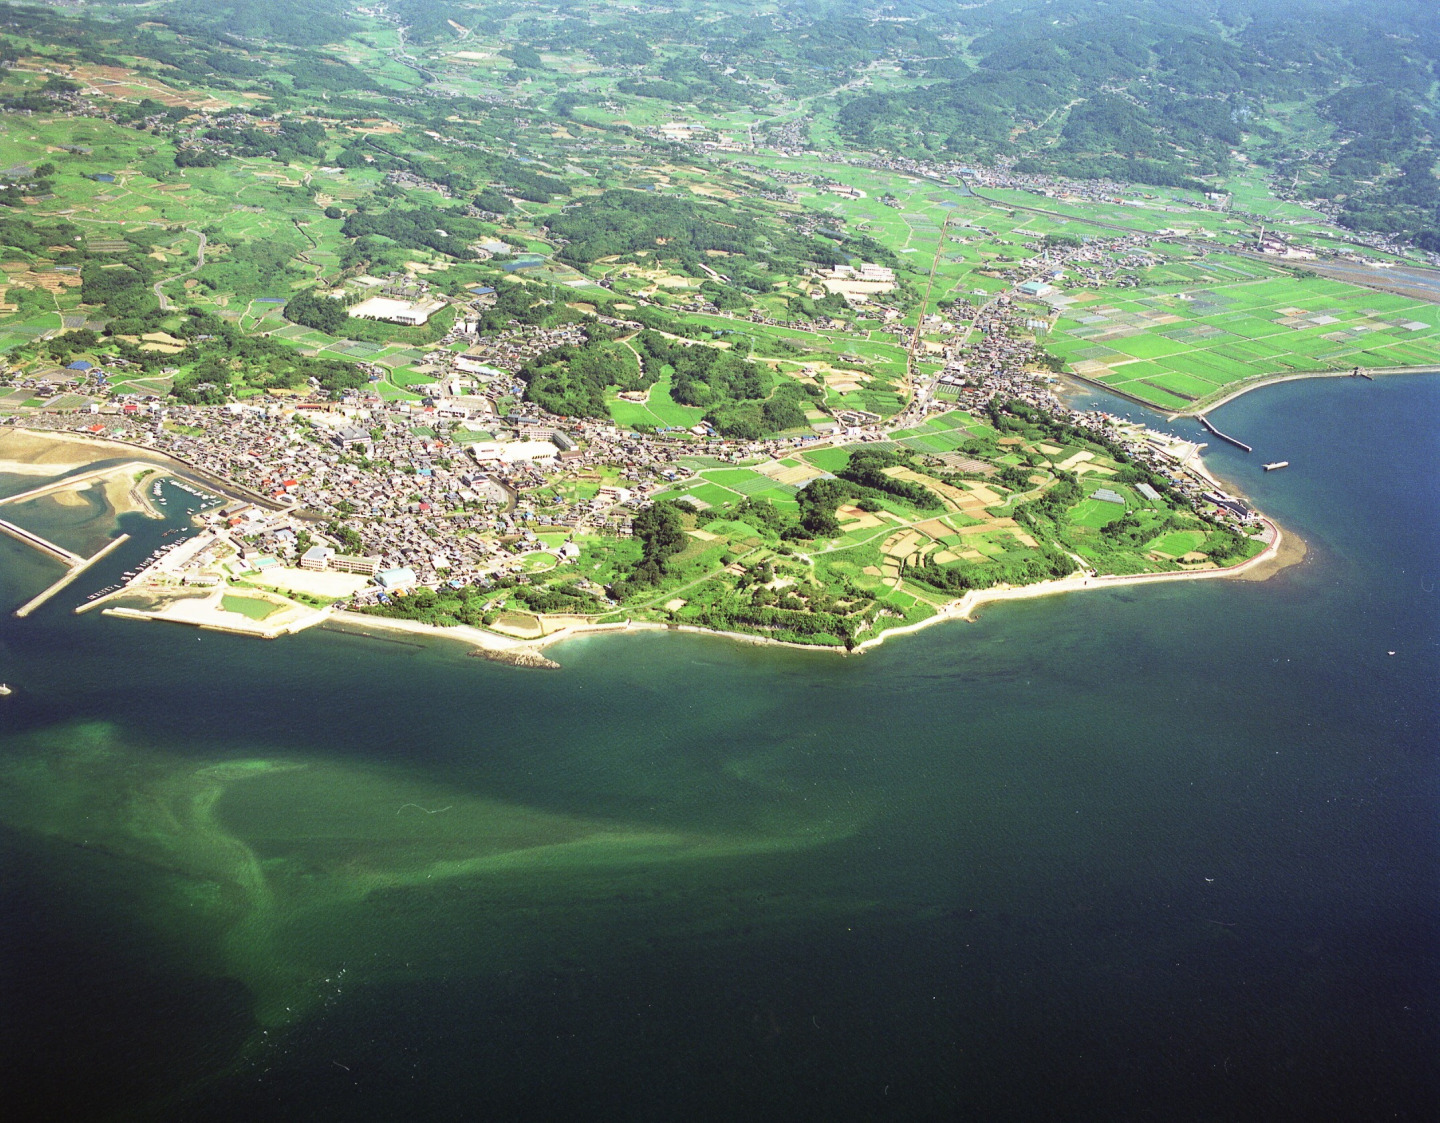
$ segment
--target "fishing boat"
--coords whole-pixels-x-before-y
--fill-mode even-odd
[[[1267,463],[1263,465],[1265,471],[1267,472],[1287,467],[1289,463],[1288,461],[1279,461],[1275,462]]]

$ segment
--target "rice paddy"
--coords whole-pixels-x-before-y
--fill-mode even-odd
[[[1222,266],[1235,270],[1235,280],[1176,288],[1169,279],[1128,290],[1073,294],[1056,300],[1058,318],[1044,345],[1076,374],[1167,410],[1200,409],[1247,380],[1329,370],[1440,365],[1440,306],[1317,277],[1292,276],[1251,260],[1224,257],[1204,262],[1212,279]]]

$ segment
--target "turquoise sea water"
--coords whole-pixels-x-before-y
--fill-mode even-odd
[[[453,648],[316,632],[271,643],[69,613],[85,582],[26,620],[0,623],[0,678],[17,689],[0,707],[0,1085],[26,1118],[255,1119],[1429,1119],[1437,1102],[1437,684],[1440,667],[1440,379],[1284,383],[1223,406],[1215,421],[1257,451],[1214,449],[1209,464],[1310,545],[1305,563],[1267,582],[1184,582],[1001,605],[848,659],[668,634],[591,638],[557,649],[561,672],[522,671],[467,658]],[[53,566],[0,539],[0,603],[16,605],[56,575]],[[165,527],[127,516],[118,570]]]

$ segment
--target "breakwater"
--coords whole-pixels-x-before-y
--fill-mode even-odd
[[[90,557],[75,564],[57,581],[17,609],[15,613],[15,617],[24,618],[41,606],[77,579],[92,566],[130,539],[128,534],[121,534],[98,552]],[[31,545],[38,545],[35,541]]]
[[[0,532],[5,534],[35,548],[50,557],[68,566],[76,566],[82,564],[86,559],[31,532],[4,520],[0,520]]]
[[[1251,446],[1221,431],[1203,414],[1196,414],[1197,418],[1205,429],[1213,435],[1249,453],[1253,451]]]

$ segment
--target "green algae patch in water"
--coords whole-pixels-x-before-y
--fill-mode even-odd
[[[863,821],[849,805],[841,815],[818,799],[765,800],[752,812],[736,811],[732,827],[690,830],[516,804],[380,767],[339,761],[251,758],[201,763],[130,745],[108,724],[58,727],[25,739],[0,766],[0,818],[8,827],[110,856],[117,870],[135,863],[160,876],[132,902],[134,918],[182,946],[190,969],[238,979],[249,989],[260,1026],[291,1022],[334,994],[333,980],[346,975],[352,984],[389,978],[478,973],[563,954],[594,928],[616,928],[618,919],[652,912],[658,929],[722,932],[741,864],[815,846],[853,834]],[[682,892],[689,903],[676,917],[667,914]]]

